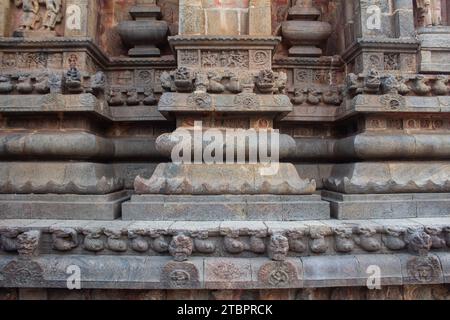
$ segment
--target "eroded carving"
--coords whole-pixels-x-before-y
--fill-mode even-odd
[[[286,260],[288,252],[289,252],[289,242],[288,238],[280,234],[274,234],[270,239],[270,241],[268,247],[268,252],[269,258],[275,261],[282,261]]]
[[[360,227],[356,227],[354,231],[356,235],[354,239],[355,239],[355,241],[360,247],[369,252],[375,252],[380,250],[381,249],[381,245],[380,241],[377,236],[377,231],[375,227],[365,226],[358,226]]]
[[[99,252],[104,250],[105,248],[105,244],[103,238],[103,229],[101,228],[95,228],[91,229],[83,229],[82,232],[84,235],[83,248],[88,251],[95,252]]]
[[[335,236],[335,242],[336,250],[337,252],[346,253],[352,252],[354,248],[353,232],[351,228],[337,228],[334,230]]]
[[[192,238],[184,234],[181,234],[174,236],[169,246],[169,251],[175,261],[180,262],[186,261],[191,256],[193,251],[194,245]]]
[[[79,246],[78,234],[77,230],[70,228],[51,228],[50,231],[52,233],[53,249],[64,252],[70,251]]]

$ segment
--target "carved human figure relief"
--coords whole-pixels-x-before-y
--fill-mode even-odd
[[[15,0],[15,5],[22,8],[22,14],[20,23],[19,30],[35,30],[37,25],[40,21],[39,11],[40,9],[39,0]]]
[[[69,30],[81,30],[81,9],[78,5],[74,4],[71,5],[66,8],[66,28]]]
[[[43,23],[42,29],[47,30],[54,30],[55,27],[57,23],[61,22],[62,18],[62,0],[46,0],[45,2],[46,10],[44,18]]]
[[[442,15],[441,0],[417,0],[417,5],[419,25],[423,27],[436,26],[442,25]]]

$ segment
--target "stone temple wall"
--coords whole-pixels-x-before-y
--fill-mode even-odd
[[[0,299],[300,299],[449,299],[450,273],[450,0],[139,0],[0,0]],[[258,146],[247,146],[242,163],[233,149],[232,163],[177,163],[170,157],[180,132],[195,132],[200,120],[204,129],[238,129],[240,139],[255,131]],[[269,147],[260,135],[264,132],[280,132],[278,171],[269,176],[260,174],[265,165],[260,158],[253,164],[250,153]],[[67,285],[79,271],[82,290],[69,291]],[[374,269],[382,290],[366,289]],[[207,140],[200,138],[204,150]]]

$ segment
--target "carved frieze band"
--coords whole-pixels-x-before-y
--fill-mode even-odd
[[[204,255],[217,257],[236,256],[244,257],[265,255],[276,261],[282,261],[290,257],[300,256],[366,253],[392,253],[399,252],[426,253],[433,251],[448,251],[450,247],[450,221],[447,225],[438,219],[435,225],[429,218],[427,224],[398,222],[381,225],[369,221],[358,224],[343,224],[329,225],[318,222],[295,223],[295,226],[281,223],[275,227],[268,227],[261,223],[246,227],[245,223],[238,225],[209,222],[209,227],[193,226],[187,229],[170,227],[171,222],[157,226],[152,223],[110,223],[103,228],[100,223],[81,223],[77,226],[68,222],[45,226],[45,220],[40,228],[9,225],[0,226],[1,244],[1,253],[17,253],[21,255],[35,255],[39,253],[70,252],[76,254],[92,252],[102,252],[111,254],[126,253],[133,255],[145,254],[157,256],[170,255],[177,261],[186,261],[192,256]]]
[[[264,69],[271,69],[272,61],[272,54],[270,50],[259,50],[237,49],[229,50],[231,49],[215,50],[191,50],[186,49],[178,51],[178,58],[179,66],[205,68],[209,68],[226,69],[230,68],[253,69],[259,70]]]

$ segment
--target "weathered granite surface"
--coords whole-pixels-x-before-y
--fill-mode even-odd
[[[0,192],[4,194],[73,194],[96,195],[102,195],[119,191],[123,188],[123,181],[115,176],[113,167],[108,164],[78,162],[3,162],[0,168]]]
[[[122,207],[123,202],[130,199],[130,191],[119,191],[103,195],[83,195],[69,194],[65,195],[47,194],[4,194],[0,195],[0,215],[1,219],[43,219],[92,220],[114,220],[121,217]]]
[[[350,194],[391,193],[428,193],[449,192],[450,181],[448,175],[450,173],[448,163],[446,162],[433,162],[365,162],[350,164],[341,164],[335,165],[331,174],[325,184],[329,190]]]
[[[365,219],[378,219],[406,218],[447,217],[450,213],[449,193],[416,193],[386,194],[346,194],[329,191],[322,191],[322,198],[331,203],[331,217],[342,220]]]
[[[450,17],[440,1],[377,1],[375,8],[369,1],[332,1],[242,0],[220,1],[104,1],[62,0],[53,11],[41,0],[33,12],[21,1],[4,1],[0,1],[0,288],[0,299],[108,298],[160,299],[197,298],[232,299],[448,299],[450,215],[449,211],[448,139],[450,135],[449,38]],[[203,121],[205,129],[281,130],[280,174],[267,178],[257,174],[260,164],[179,166],[168,164],[173,143],[170,133],[179,128],[191,128],[196,121]],[[67,265],[81,266],[83,291],[69,294],[66,290]],[[381,267],[383,290],[370,291],[365,288],[369,266]],[[245,148],[246,157],[258,147]]]
[[[133,195],[131,200],[123,204],[122,217],[125,220],[177,220],[202,221],[219,220],[223,221],[232,220],[239,221],[243,220],[264,221],[268,220],[295,221],[317,219],[330,219],[330,213],[329,204],[317,195],[228,195],[196,195],[192,196],[184,195],[158,195]]]
[[[279,195],[298,195],[311,194],[315,191],[316,187],[315,181],[304,180],[299,177],[294,165],[283,163],[258,164],[182,164],[166,163],[168,164],[159,164],[149,181],[137,176],[135,183],[135,190],[137,194],[193,195],[256,195],[260,194]],[[273,167],[274,174],[269,171]]]
[[[68,256],[61,258],[45,256],[39,258],[27,259],[19,259],[7,257],[0,262],[2,273],[1,285],[5,288],[67,288],[67,267],[71,265],[79,265],[84,275],[80,286],[85,289],[131,289],[138,290],[161,289],[180,290],[207,289],[220,290],[243,289],[284,289],[345,287],[364,287],[367,282],[367,274],[364,265],[371,262],[364,256],[357,256],[341,258],[337,257],[330,258],[314,257],[289,260],[281,263],[263,259],[244,260],[240,259],[193,259],[189,262],[174,263],[164,258],[119,256],[115,257],[101,256]],[[440,269],[439,260],[437,265],[439,269],[433,269],[432,279],[410,278],[406,264],[412,259],[404,256],[391,256],[387,259],[377,255],[372,261],[383,261],[382,285],[412,285],[449,284],[441,274],[449,271]],[[447,259],[447,255],[438,255],[442,259]],[[25,272],[15,274],[19,269]],[[142,268],[143,264],[148,268]]]
[[[20,251],[23,236],[38,233],[40,238],[32,244],[32,255],[56,255],[63,252],[78,255],[93,253],[108,256],[117,255],[171,257],[176,261],[185,261],[193,257],[238,258],[256,258],[267,257],[275,261],[303,257],[381,254],[416,254],[418,250],[435,254],[448,251],[450,241],[450,218],[416,218],[412,219],[377,219],[355,220],[263,221],[228,221],[215,220],[203,221],[164,220],[138,221],[47,220],[1,220],[0,231],[3,246],[0,255],[17,254],[24,257],[31,254],[27,251]],[[426,244],[423,249],[418,245],[422,242]]]

